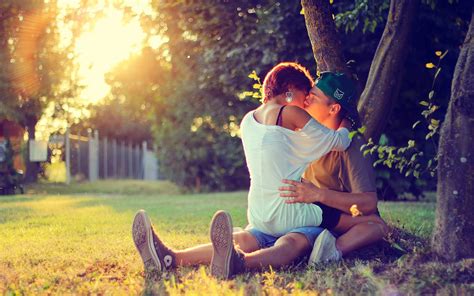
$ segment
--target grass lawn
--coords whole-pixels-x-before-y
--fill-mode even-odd
[[[0,294],[122,294],[154,293],[159,294],[257,294],[261,295],[302,294],[387,294],[400,292],[404,294],[437,293],[448,295],[474,293],[474,265],[472,260],[466,260],[455,263],[440,263],[430,254],[428,244],[434,221],[434,203],[380,203],[381,214],[391,225],[399,228],[392,233],[385,245],[349,257],[342,262],[308,268],[304,263],[285,269],[243,274],[230,281],[220,281],[208,276],[208,266],[197,268],[182,268],[162,275],[159,281],[151,285],[145,285],[142,263],[133,243],[131,235],[131,225],[135,212],[142,208],[147,211],[161,238],[173,248],[184,248],[208,242],[208,225],[215,210],[224,209],[231,213],[235,226],[245,227],[246,221],[246,192],[206,194],[181,194],[172,184],[129,181],[118,182],[114,181],[74,185],[70,187],[59,185],[40,185],[28,189],[28,194],[13,196],[0,196]],[[398,249],[408,251],[404,255]]]

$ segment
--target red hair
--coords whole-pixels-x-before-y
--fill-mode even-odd
[[[283,62],[273,67],[267,74],[263,83],[263,99],[265,101],[288,91],[290,86],[307,92],[313,87],[314,81],[308,70],[298,63],[292,62]]]

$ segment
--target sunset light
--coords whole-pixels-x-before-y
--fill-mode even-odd
[[[138,18],[133,18],[126,22],[124,20],[122,11],[108,7],[108,10],[103,17],[96,22],[91,31],[86,32],[78,38],[76,49],[77,62],[79,66],[79,74],[84,87],[81,97],[91,102],[96,102],[105,96],[108,92],[109,88],[104,79],[105,74],[121,61],[126,59],[131,54],[139,51],[145,38],[145,34],[140,26]]]

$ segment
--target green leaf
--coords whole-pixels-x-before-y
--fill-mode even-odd
[[[413,124],[412,129],[415,129],[416,126],[422,122],[419,120],[417,121]]]
[[[379,145],[387,145],[388,141],[388,137],[384,134],[383,133],[380,137],[379,141]]]
[[[425,101],[420,101],[419,104],[423,106],[429,106],[429,103]]]
[[[429,99],[431,100],[433,97],[435,92],[433,91],[435,90],[431,90],[429,93]],[[428,106],[427,104],[426,106]],[[438,71],[437,72],[438,74]],[[420,103],[421,105],[421,102]]]
[[[348,136],[350,140],[351,139],[352,141],[353,137],[357,134],[357,131],[351,131]]]
[[[255,70],[254,70],[247,76],[250,78],[254,80],[258,80],[259,79],[257,74]]]
[[[366,130],[367,129],[365,125],[361,127],[357,130],[357,131],[362,134],[364,134]]]
[[[375,167],[379,164],[383,162],[383,159],[379,159],[377,160],[373,163],[373,167]]]
[[[440,60],[444,58],[448,52],[450,50],[446,50],[442,55],[440,58]]]
[[[401,247],[398,243],[394,242],[391,244],[392,247],[398,250],[406,253],[407,251]]]
[[[415,141],[413,140],[409,140],[408,143],[408,147],[411,148],[415,146]]]
[[[441,71],[441,67],[439,67],[436,72],[434,78],[435,80]]]

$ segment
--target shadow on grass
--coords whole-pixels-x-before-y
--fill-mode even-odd
[[[404,255],[415,252],[418,250],[424,249],[428,247],[429,243],[427,239],[415,235],[402,228],[396,227],[391,227],[388,235],[384,240],[371,246],[365,247],[350,254],[344,259],[351,260],[361,260],[365,261],[374,260],[385,264],[394,262]]]

